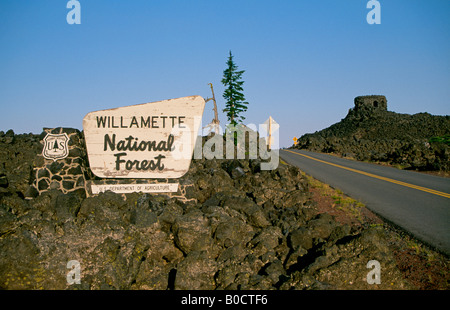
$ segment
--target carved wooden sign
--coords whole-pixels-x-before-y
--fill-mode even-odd
[[[184,175],[189,168],[205,104],[204,98],[198,96],[186,97],[142,104],[88,113],[83,120],[83,125],[90,168],[95,175],[101,178],[178,178]]]

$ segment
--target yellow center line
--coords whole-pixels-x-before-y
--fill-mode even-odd
[[[450,194],[431,189],[425,187],[419,186],[388,178],[369,173],[359,170],[347,167],[329,162],[322,160],[314,158],[310,156],[295,152],[294,151],[286,150],[287,151],[313,160],[333,166],[347,170],[374,178],[382,180],[407,187],[419,190],[437,195],[448,198],[450,198]]]

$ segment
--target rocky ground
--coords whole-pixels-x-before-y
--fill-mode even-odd
[[[87,198],[83,190],[64,194],[59,190],[50,190],[28,200],[29,195],[35,150],[39,150],[39,136],[19,135],[9,132],[0,135],[0,289],[231,289],[381,289],[448,288],[448,259],[437,254],[431,273],[441,273],[438,286],[425,286],[411,275],[428,270],[422,261],[413,261],[424,254],[404,253],[407,237],[393,231],[355,202],[356,214],[353,207],[336,208],[336,197],[319,194],[319,185],[292,166],[281,165],[274,171],[261,171],[259,160],[193,160],[189,172],[178,181],[195,184],[190,195],[196,199],[186,203],[166,196],[137,193],[122,195],[108,192]],[[72,260],[79,261],[81,268],[81,283],[69,285],[67,281],[67,263]],[[366,263],[375,259],[381,264],[381,284],[368,284],[366,279],[369,270]],[[416,265],[424,266],[418,271]]]
[[[294,148],[305,149],[320,152],[337,154],[344,157],[354,158],[361,161],[368,161],[384,163],[404,169],[410,169],[422,171],[450,171],[450,116],[438,116],[425,113],[420,113],[412,115],[396,113],[391,111],[377,110],[363,107],[351,109],[345,118],[327,128],[317,132],[303,135],[298,141]]]
[[[328,185],[316,180],[309,176],[305,176],[308,180],[310,184],[310,191],[314,200],[317,204],[318,211],[330,214],[339,222],[359,227],[375,226],[385,229],[389,247],[394,255],[396,260],[397,265],[404,277],[413,288],[419,290],[445,290],[450,288],[450,276],[449,261],[448,257],[434,250],[416,239],[402,230],[386,222],[368,209],[361,203],[351,198],[344,195],[340,190],[332,188]]]

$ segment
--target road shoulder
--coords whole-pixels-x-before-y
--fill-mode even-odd
[[[320,212],[327,213],[335,217],[336,221],[349,225],[355,230],[362,230],[369,227],[377,226],[382,227],[385,231],[389,241],[389,246],[394,254],[397,266],[402,273],[404,277],[415,289],[422,290],[445,290],[450,288],[450,261],[448,257],[436,251],[418,240],[402,230],[389,223],[368,209],[360,202],[344,194],[339,190],[319,181],[308,175],[303,172],[302,173],[307,179],[310,185],[309,190]],[[290,165],[283,161],[282,164]]]

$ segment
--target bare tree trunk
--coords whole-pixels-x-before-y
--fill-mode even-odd
[[[207,102],[211,100],[213,100],[214,106],[213,108],[214,112],[214,118],[211,122],[211,123],[204,127],[202,128],[207,128],[207,127],[211,128],[212,127],[215,133],[215,134],[219,134],[219,128],[220,122],[218,118],[218,113],[216,101],[212,83],[208,83],[208,85],[210,85],[212,93],[212,98],[207,98],[206,101]],[[212,131],[210,128],[210,132]]]

